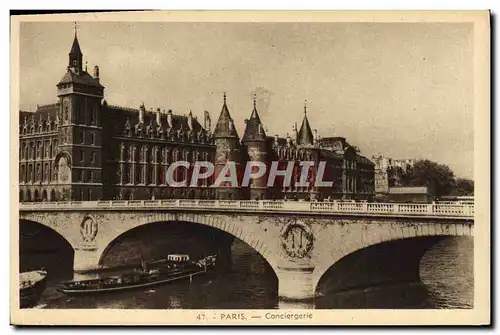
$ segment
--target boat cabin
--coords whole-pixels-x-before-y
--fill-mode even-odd
[[[190,260],[189,255],[181,254],[169,254],[167,258],[168,261],[177,262],[186,262]]]

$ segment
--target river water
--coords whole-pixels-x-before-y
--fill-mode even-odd
[[[473,308],[473,239],[468,237],[456,237],[443,240],[425,253],[420,265],[421,282],[401,284],[394,286],[368,287],[360,289],[327,293],[306,304],[289,302],[280,302],[277,298],[277,279],[263,259],[256,256],[255,252],[243,243],[234,243],[232,249],[233,266],[230,273],[218,276],[197,278],[190,282],[178,282],[143,290],[104,294],[96,296],[68,297],[55,290],[56,285],[63,280],[70,279],[72,275],[66,271],[51,271],[48,286],[36,308],[128,308],[151,309],[252,309],[297,308],[335,309],[350,308]],[[54,268],[49,262],[59,262],[57,255],[43,255],[46,268]],[[32,261],[35,256],[27,255]]]

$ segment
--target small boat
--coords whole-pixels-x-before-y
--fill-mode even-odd
[[[208,269],[212,268],[215,264],[216,256],[208,256],[196,262],[189,261],[188,255],[169,255],[164,265],[160,268],[153,269],[149,270],[144,262],[142,269],[137,271],[121,275],[102,278],[76,281],[71,281],[63,283],[58,287],[58,291],[70,295],[100,293],[122,291],[150,287],[171,282],[187,279],[192,280],[193,277],[206,274]]]
[[[44,291],[46,286],[46,282],[47,272],[42,270],[37,270],[35,271],[21,272],[19,276],[20,308],[27,308],[34,307],[40,299]]]

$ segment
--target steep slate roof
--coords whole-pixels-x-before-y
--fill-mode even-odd
[[[102,113],[103,118],[105,118],[108,123],[112,123],[115,125],[115,129],[121,134],[125,128],[125,126],[127,119],[132,127],[139,123],[139,109],[130,108],[111,105],[106,105]],[[186,131],[190,131],[188,119],[188,116],[182,115],[177,115],[172,113],[172,128],[176,130],[183,129]],[[144,113],[144,126],[152,125],[156,125],[156,111],[146,110]],[[203,128],[196,118],[192,117],[191,125],[194,132],[198,132],[203,129]],[[164,112],[161,113],[161,124],[165,129],[169,128],[167,120],[167,114]]]
[[[221,112],[218,120],[214,130],[214,138],[222,138],[233,137],[238,138],[238,135],[234,126],[234,122],[230,115],[229,111],[226,104],[226,97],[224,93],[224,100]]]
[[[369,165],[376,165],[373,162],[366,157],[358,154],[357,157],[357,162]]]
[[[69,55],[79,55],[81,56],[82,54],[79,43],[77,38],[76,31],[75,34],[74,39]]]
[[[244,134],[241,142],[252,141],[266,141],[267,139],[265,132],[256,108],[256,102],[254,97],[254,105],[252,113],[250,119],[247,120]]]
[[[312,131],[307,118],[306,109],[304,111],[304,118],[302,122],[302,124],[298,133],[297,140],[298,145],[312,145],[314,141],[314,137],[313,136]]]
[[[72,83],[83,84],[96,87],[103,88],[103,87],[99,82],[98,80],[93,78],[88,72],[84,71],[83,70],[80,74],[76,74],[72,69],[68,69],[64,76],[63,77],[58,84],[58,85],[63,84],[68,84]]]
[[[20,111],[19,116],[19,123],[20,125],[24,124],[25,117],[27,118],[27,122],[31,124],[32,117],[36,123],[39,123],[40,119],[43,121],[47,121],[49,116],[53,122],[57,116],[57,112],[59,111],[60,105],[59,103],[52,103],[54,104],[42,105],[38,106],[36,112]]]
[[[336,153],[332,151],[323,149],[321,149],[319,150],[320,154],[320,157],[338,159],[344,159],[344,155]]]

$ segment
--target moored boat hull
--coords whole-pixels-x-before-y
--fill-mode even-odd
[[[44,271],[30,271],[32,272],[22,273],[20,279],[21,283],[26,280],[30,280],[30,283],[25,285],[19,289],[20,304],[20,308],[28,308],[33,307],[37,304],[41,297],[46,287],[46,277],[47,273]],[[34,277],[33,279],[29,278],[30,276]]]
[[[97,281],[87,281],[90,283],[95,284],[87,287],[71,287],[70,285],[66,284],[61,285],[57,290],[67,295],[84,295],[103,293],[134,290],[135,289],[142,289],[159,285],[188,279],[208,273],[204,270],[199,270],[197,271],[193,271],[180,273],[167,276],[164,276],[148,282],[133,283],[104,287],[106,286],[96,287],[95,282]],[[101,281],[104,282],[106,278]]]

